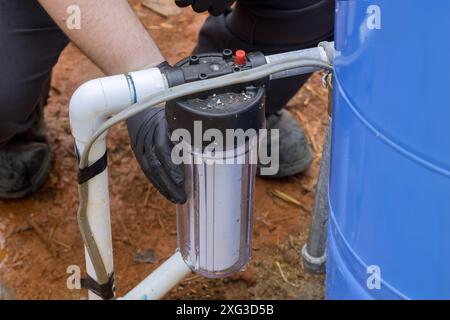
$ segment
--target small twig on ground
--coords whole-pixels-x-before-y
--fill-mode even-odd
[[[277,260],[275,263],[278,268],[280,274],[283,280],[283,281],[292,286],[299,289],[300,285],[292,282],[288,280],[282,269],[282,268],[279,262]]]
[[[149,201],[152,193],[152,190],[149,186],[147,192],[144,202],[144,207],[148,206],[149,205]]]
[[[51,87],[51,91],[52,89],[57,95],[61,95],[62,93],[60,89],[55,86],[52,85]]]
[[[76,155],[74,149],[69,147],[65,145],[63,145],[63,149],[71,156],[75,158],[76,158]]]
[[[153,264],[157,262],[157,261],[154,250],[152,249],[148,249],[144,250],[140,250],[134,253],[133,256],[133,260],[135,263],[146,264]]]
[[[310,186],[306,185],[298,178],[294,176],[291,176],[290,179],[297,183],[305,190],[309,192],[314,192],[315,190],[315,186]]]
[[[288,204],[284,201],[275,196],[272,192],[268,191],[268,195],[270,196],[272,200],[275,205],[281,208],[286,209],[286,208]]]
[[[194,275],[194,276],[187,278],[186,278],[180,282],[183,283],[188,282],[199,279],[200,278],[202,277],[198,275]]]
[[[24,224],[23,224],[16,227],[10,232],[9,232],[5,238],[5,240],[7,240],[11,237],[16,234],[19,234],[25,232],[34,230],[33,229],[33,227],[28,223]]]
[[[322,91],[322,92],[319,91],[314,87],[308,84],[305,84],[305,88],[318,98],[321,100],[323,100],[327,97],[327,93]]]
[[[283,216],[285,217],[280,217],[276,219],[270,220],[271,224],[274,224],[282,222],[288,220],[290,220],[296,217],[297,216]]]
[[[48,239],[52,239],[56,229],[57,225],[58,224],[56,224],[52,226],[49,232]]]
[[[256,216],[256,220],[261,222],[266,226],[272,226],[272,222],[269,222],[267,219],[269,211],[264,211]]]
[[[161,216],[160,212],[157,212],[156,215],[160,226],[163,231],[166,232],[167,230],[165,224],[164,224],[162,219]]]
[[[57,228],[59,223],[56,223],[50,230],[48,238],[50,242],[51,241],[65,248],[66,250],[64,251],[68,251],[71,250],[71,246],[59,240],[55,239],[54,238],[54,234]]]
[[[120,212],[118,212],[117,217],[118,215],[118,220],[124,235],[125,241],[122,242],[126,244],[127,245],[133,245],[128,229],[126,225],[123,220],[123,218]]]
[[[305,211],[308,212],[312,211],[311,210],[303,205],[301,202],[294,198],[290,196],[279,190],[270,190],[269,193],[273,196],[285,202],[299,207]]]
[[[55,239],[51,239],[51,241],[63,247],[68,250],[71,250],[71,246],[61,241]]]
[[[30,226],[34,229],[39,238],[45,245],[53,257],[59,256],[53,245],[45,235],[45,234],[39,225],[34,222],[31,218],[34,215],[30,214],[32,215],[26,217],[26,220]]]

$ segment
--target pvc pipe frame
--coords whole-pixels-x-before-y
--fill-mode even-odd
[[[158,68],[153,68],[146,70],[132,73],[127,76],[121,75],[97,79],[89,81],[76,90],[70,102],[69,112],[71,127],[79,155],[83,153],[87,143],[96,129],[111,116],[129,107],[134,103],[146,98],[153,93],[166,89],[166,82]],[[86,266],[88,275],[100,283],[107,283],[114,271],[111,226],[107,168],[102,173],[89,180],[85,188],[79,185],[80,198],[84,197],[88,199],[85,210],[80,210],[86,212],[86,217],[77,217],[82,232],[84,243],[95,242],[99,252],[90,252],[90,246],[85,245]],[[89,153],[88,165],[93,164],[106,153],[106,132],[94,143]],[[96,294],[89,292],[89,299],[101,299]],[[86,228],[85,224],[89,224],[91,232],[87,234],[82,230]],[[105,273],[95,268],[99,265],[103,265]]]
[[[191,269],[186,264],[180,252],[177,252],[146,278],[138,285],[122,298],[125,300],[155,300],[160,299],[169,291],[191,273]]]
[[[77,150],[80,155],[80,168],[84,168],[94,163],[102,157],[106,151],[106,130],[116,123],[152,106],[151,101],[157,101],[155,105],[166,100],[161,97],[177,95],[168,88],[165,78],[157,68],[149,69],[124,75],[113,76],[89,81],[76,90],[70,102],[70,122]],[[101,284],[107,283],[114,271],[107,170],[104,171],[87,182],[79,185],[80,205],[78,212],[78,221],[85,245],[86,264],[88,275]],[[127,295],[124,299],[159,299],[191,271],[185,263],[180,253],[176,252],[170,259],[163,264]],[[266,57],[268,64],[283,64],[276,72],[272,72],[272,78],[288,77],[303,73],[308,73],[329,65],[331,60],[326,46],[331,44],[326,43],[325,46]],[[194,90],[200,91],[208,90],[207,82],[211,83],[209,87],[218,87],[217,82],[221,79],[212,79],[202,82],[203,88]],[[293,61],[302,59],[316,66],[309,68]],[[250,77],[251,71],[243,71],[240,81],[244,82]],[[178,95],[182,96],[183,88],[196,87],[195,83],[180,86]],[[101,299],[96,294],[89,292],[89,299]],[[261,75],[264,69],[275,70],[275,67],[259,67]],[[232,80],[233,74],[222,77],[225,85],[226,79]],[[110,117],[117,114],[114,121]],[[86,203],[80,199],[88,199]],[[294,69],[290,73],[287,69]]]

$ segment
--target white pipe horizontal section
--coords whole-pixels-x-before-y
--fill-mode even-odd
[[[178,251],[159,267],[155,270],[145,279],[121,299],[126,300],[156,300],[160,299],[187,276],[192,272],[185,262],[181,254]]]
[[[85,83],[76,90],[70,101],[69,112],[72,134],[78,142],[84,143],[88,141],[99,127],[110,117],[120,112],[129,107],[133,104],[141,101],[153,94],[161,91],[167,88],[166,81],[158,68],[152,68],[146,70],[130,73],[131,84],[126,75],[120,75],[101,78],[89,81]],[[79,150],[80,155],[84,150]]]
[[[80,155],[80,166],[84,167],[87,162],[89,148],[95,141],[99,137],[107,130],[118,123],[123,121],[149,108],[153,108],[170,100],[197,93],[219,88],[224,86],[244,83],[267,77],[273,74],[279,73],[285,70],[298,69],[304,70],[305,67],[313,66],[331,71],[332,67],[331,63],[315,59],[299,59],[295,56],[290,56],[282,60],[272,63],[260,66],[253,69],[225,75],[220,77],[195,82],[187,83],[153,94],[143,101],[135,104],[132,108],[125,109],[113,117],[107,120],[97,131],[91,138],[87,145],[87,151]]]
[[[123,75],[109,77],[92,80],[82,85],[74,94],[70,102],[70,122],[78,153],[82,154],[89,139],[109,117],[129,107],[136,102],[144,99],[156,92],[160,92],[166,88],[166,82],[158,69],[154,68],[129,74],[134,83],[140,84],[135,86],[129,83],[130,79]],[[108,278],[114,271],[109,197],[108,186],[108,174],[105,170],[87,182],[87,198],[86,211],[87,221],[90,228],[90,235],[82,232],[85,243],[90,241],[90,236],[94,239],[104,267],[104,272],[100,273],[102,278],[98,279],[99,270],[95,270],[87,245],[85,251],[87,272],[93,279],[102,283],[107,282]],[[106,131],[93,145],[89,154],[88,166],[93,164],[106,153]],[[89,299],[101,299],[96,294],[89,292]]]

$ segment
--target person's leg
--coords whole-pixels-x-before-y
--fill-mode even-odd
[[[43,131],[42,109],[48,95],[52,68],[56,63],[60,54],[67,44],[68,40],[36,0],[30,0],[12,1],[8,0],[0,0],[0,141],[0,198],[6,199],[13,198],[19,198],[37,190],[45,181],[50,165],[50,149]]]
[[[260,51],[266,54],[273,54],[317,46],[320,41],[332,40],[334,27],[334,1],[328,0],[238,0],[237,5],[232,12],[218,17],[209,17],[200,31],[198,43],[195,51],[200,53],[220,51],[226,48],[234,50],[241,49],[248,51]],[[268,93],[266,111],[272,113],[281,110],[285,105],[306,81],[308,79],[308,75],[287,79],[282,79],[271,82],[270,89]]]
[[[330,0],[239,0],[233,10],[219,17],[209,17],[200,31],[196,53],[215,52],[228,48],[233,50],[242,49],[248,51],[260,51],[266,54],[273,54],[317,46],[320,41],[332,40],[334,28],[334,1]],[[280,169],[276,177],[283,177],[293,175],[301,172],[308,167],[312,160],[312,154],[302,129],[289,113],[283,110],[287,103],[307,80],[310,75],[304,75],[296,77],[272,81],[267,94],[266,108],[269,129],[280,129]]]

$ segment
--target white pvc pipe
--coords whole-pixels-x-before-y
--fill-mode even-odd
[[[125,75],[121,75],[92,80],[82,85],[74,94],[70,102],[70,108],[69,112],[72,131],[79,154],[84,151],[85,145],[95,131],[111,116],[129,107],[134,103],[166,88],[166,82],[158,68],[154,68],[129,74],[131,78],[140,85],[133,87]],[[107,170],[104,171],[87,182],[88,186],[87,218],[104,264],[108,276],[114,272],[111,228]],[[94,163],[103,156],[106,150],[106,131],[94,144],[89,154],[89,164]],[[85,251],[87,272],[94,280],[98,280],[91,260],[86,249]],[[89,299],[100,299],[97,295],[89,292]]]
[[[138,285],[122,298],[125,300],[156,300],[160,299],[172,289],[176,285],[192,272],[191,271],[184,261],[182,256],[177,250],[177,252],[153,272]]]
[[[99,127],[110,117],[120,112],[129,107],[133,104],[141,101],[153,94],[164,90],[167,86],[166,81],[158,68],[152,68],[146,70],[130,73],[129,75],[133,81],[130,83],[125,75],[120,75],[101,78],[89,81],[85,83],[77,89],[71,99],[69,109],[70,122],[73,135],[78,142],[84,143],[88,141]],[[80,154],[83,150],[79,150]]]
[[[285,70],[298,68],[294,74],[303,72],[308,64],[325,67],[323,52],[319,52],[321,59],[307,60],[301,61],[296,53],[287,57],[273,56],[268,59],[269,64],[279,62],[276,66],[264,66],[251,71],[245,71],[238,75],[231,75],[225,76],[220,79],[212,79],[200,84],[186,84],[178,87],[171,92],[165,91],[167,84],[159,69],[151,69],[131,74],[130,75],[137,85],[131,85],[130,81],[123,75],[93,80],[80,87],[74,95],[70,104],[70,118],[72,131],[81,155],[86,147],[94,143],[88,157],[84,155],[81,162],[91,164],[102,156],[106,148],[105,143],[106,130],[115,123],[145,109],[148,105],[160,103],[167,100],[165,96],[173,98],[183,95],[183,90],[191,93],[212,88],[217,87],[219,83],[249,81],[254,78],[262,77],[266,74],[275,73],[279,76],[292,76],[292,73],[276,73]],[[86,213],[95,239],[107,273],[113,271],[111,231],[109,212],[109,205],[107,171],[88,181],[89,196]],[[191,272],[178,252],[126,296],[125,299],[159,299],[171,288]],[[89,275],[95,279],[95,273],[92,263],[87,255],[87,267]],[[123,111],[136,102],[144,101],[148,104],[138,103],[128,110]],[[120,112],[117,117],[108,121],[108,117]],[[89,298],[96,298],[92,293]],[[270,72],[271,68],[277,71]],[[153,99],[145,99],[153,96]],[[94,142],[98,136],[98,141]]]
[[[128,85],[125,75],[92,80],[82,85],[74,94],[71,100],[69,112],[72,131],[78,151],[81,155],[85,147],[85,143],[96,129],[107,119],[109,114],[117,112],[122,108],[132,104]],[[108,174],[106,169],[100,174],[88,181],[88,189],[87,218],[90,225],[108,276],[114,272],[110,213],[109,193],[108,186]],[[106,151],[106,132],[93,146],[89,155],[89,164],[94,163],[103,156]],[[89,276],[98,281],[93,264],[85,247],[86,267]],[[97,295],[89,291],[89,299],[93,300],[100,299]]]
[[[112,241],[110,217],[110,211],[108,185],[108,174],[106,169],[100,174],[93,178],[89,182],[89,200],[87,210],[88,219],[95,239],[97,243],[103,261],[108,274],[112,274],[114,268],[113,264]],[[106,148],[105,136],[102,136],[96,143],[91,150],[89,159],[91,164],[96,161],[104,155]],[[85,249],[86,263],[87,272],[93,279],[98,280],[95,273],[92,263]],[[89,291],[89,299],[101,299],[96,295]],[[77,148],[82,149],[84,144],[77,142]]]

